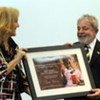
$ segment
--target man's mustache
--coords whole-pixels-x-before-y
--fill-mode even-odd
[[[85,37],[87,35],[84,33],[78,33],[78,37]]]

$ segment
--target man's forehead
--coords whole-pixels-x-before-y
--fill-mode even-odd
[[[76,25],[84,27],[91,26],[91,23],[87,20],[83,19],[85,20],[81,20],[77,22],[79,23]]]

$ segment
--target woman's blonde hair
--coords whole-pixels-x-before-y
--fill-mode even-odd
[[[8,7],[0,7],[0,42],[2,37],[3,39],[4,34],[11,32],[12,32],[12,24],[16,21],[17,21],[19,16],[19,12],[16,8]]]

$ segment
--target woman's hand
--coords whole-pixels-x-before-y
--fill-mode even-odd
[[[22,49],[17,49],[16,52],[17,52],[14,59],[10,61],[7,65],[8,65],[7,74],[9,74],[13,69],[21,60],[23,57],[26,57],[26,53],[27,49],[20,48]]]
[[[22,48],[20,49],[15,50],[17,51],[17,52],[15,56],[15,58],[17,58],[21,60],[23,57],[27,57],[26,56],[27,49]]]

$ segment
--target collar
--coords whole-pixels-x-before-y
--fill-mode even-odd
[[[94,49],[97,39],[96,38],[93,40],[94,41],[89,44],[89,45],[92,50]]]

